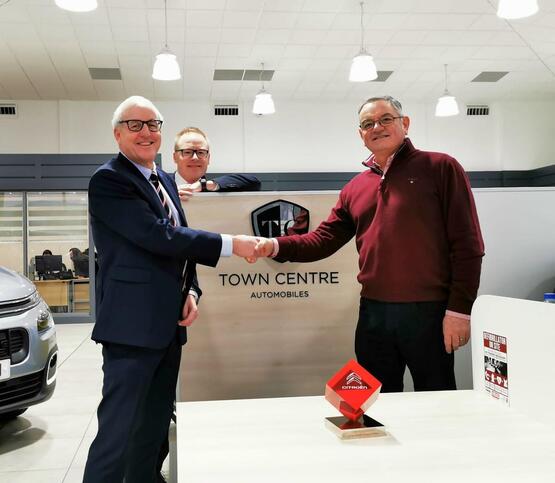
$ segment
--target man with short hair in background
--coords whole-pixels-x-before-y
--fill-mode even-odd
[[[90,448],[84,474],[84,483],[153,483],[158,480],[156,464],[162,440],[166,436],[174,401],[182,346],[186,341],[186,327],[192,324],[198,314],[197,303],[201,293],[196,278],[195,264],[215,266],[221,256],[239,255],[243,257],[252,255],[256,242],[254,237],[222,235],[189,228],[180,204],[176,186],[171,177],[156,166],[154,162],[161,143],[162,115],[150,100],[134,95],[122,102],[115,110],[112,121],[113,132],[120,151],[118,155],[95,172],[89,183],[89,210],[93,236],[98,252],[98,272],[96,278],[96,320],[91,339],[103,345],[103,378],[102,399],[98,408],[98,432]]]
[[[210,150],[209,141],[206,135],[201,129],[194,127],[186,127],[177,134],[175,140],[173,158],[177,168],[175,179],[182,201],[186,201],[196,192],[202,192],[256,191],[260,191],[260,182],[255,176],[247,174],[230,174],[218,177],[212,180],[207,180],[205,175],[210,161]]]
[[[359,259],[358,281],[362,285],[359,316],[355,337],[355,351],[359,363],[382,382],[382,392],[402,391],[404,370],[408,367],[413,378],[415,391],[456,389],[454,369],[454,351],[467,343],[470,337],[470,311],[477,294],[484,248],[474,201],[469,182],[461,165],[448,154],[422,151],[415,148],[407,136],[410,120],[403,112],[400,102],[389,96],[369,98],[359,109],[359,135],[371,154],[363,164],[369,168],[352,179],[341,191],[338,202],[326,221],[308,234],[260,240],[256,256],[272,256],[281,261],[310,262],[330,256],[355,236]]]

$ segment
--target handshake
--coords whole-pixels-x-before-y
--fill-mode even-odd
[[[258,237],[243,235],[236,235],[232,237],[233,245],[233,254],[237,256],[245,258],[250,263],[255,263],[258,258],[271,256],[274,250],[274,242],[270,239],[262,237]]]

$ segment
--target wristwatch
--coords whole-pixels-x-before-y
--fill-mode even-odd
[[[202,176],[199,180],[201,186],[201,190],[202,192],[206,192],[208,191],[207,186],[207,181],[205,176]]]

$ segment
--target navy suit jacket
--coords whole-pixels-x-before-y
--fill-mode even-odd
[[[89,185],[89,210],[94,242],[97,248],[99,268],[96,278],[96,321],[92,336],[93,340],[157,349],[167,347],[175,335],[186,294],[191,286],[201,294],[196,284],[195,263],[214,267],[219,259],[222,244],[221,235],[188,228],[173,178],[158,168],[159,179],[179,212],[180,220],[183,226],[172,227],[153,187],[140,171],[120,153],[117,157],[100,167],[91,178]],[[180,328],[182,344],[186,339],[186,328]],[[184,264],[187,264],[185,287],[182,277]]]
[[[244,174],[228,174],[213,179],[220,187],[219,192],[239,191],[259,191],[261,187],[261,182],[254,175]],[[175,173],[171,173],[172,179],[175,180]]]

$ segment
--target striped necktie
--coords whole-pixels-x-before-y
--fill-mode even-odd
[[[169,220],[173,227],[177,225],[176,221],[170,206],[169,201],[160,183],[157,173],[154,170],[151,174],[149,179],[156,191],[164,209]]]

